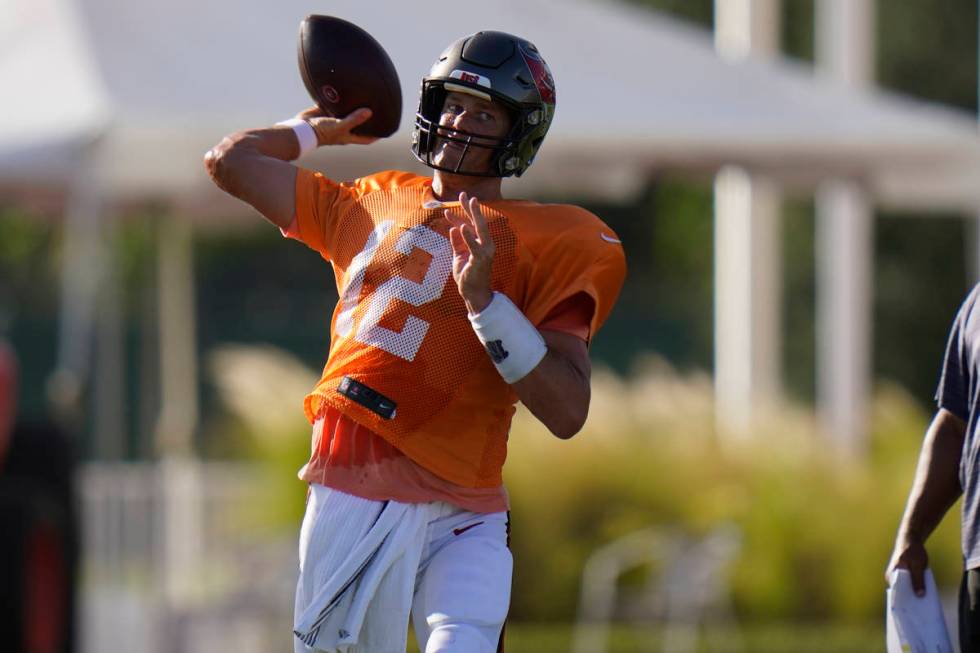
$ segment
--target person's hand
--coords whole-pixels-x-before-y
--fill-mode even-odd
[[[894,569],[908,569],[913,589],[916,595],[920,597],[925,594],[925,586],[924,575],[928,565],[928,555],[924,544],[916,538],[900,536],[897,542],[885,573],[886,583],[890,583],[890,575]]]
[[[355,134],[351,131],[371,118],[372,113],[369,108],[361,108],[352,112],[342,119],[326,117],[319,108],[314,106],[299,113],[296,117],[304,120],[310,124],[317,136],[319,145],[368,144],[375,142],[379,138]]]
[[[445,215],[451,224],[450,240],[453,251],[452,273],[457,286],[470,314],[478,314],[492,301],[492,293],[490,285],[492,263],[495,251],[495,247],[486,221],[477,198],[471,198],[464,192],[459,195],[460,209],[445,209]]]

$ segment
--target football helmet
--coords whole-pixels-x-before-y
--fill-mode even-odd
[[[534,45],[527,40],[499,31],[482,31],[455,41],[440,56],[422,82],[420,98],[412,140],[412,150],[416,157],[429,167],[459,174],[493,177],[521,176],[533,161],[553,120],[556,104],[555,84],[549,68]],[[512,123],[509,133],[502,138],[489,138],[461,130],[450,130],[439,125],[447,93],[452,91],[468,93],[503,105],[511,113]],[[433,160],[437,141],[453,141],[464,147],[454,167],[442,167]],[[486,148],[494,151],[486,171],[462,171],[462,164],[471,148]]]

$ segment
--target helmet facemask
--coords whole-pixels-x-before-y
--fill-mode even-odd
[[[428,167],[456,174],[486,177],[521,176],[533,160],[553,119],[555,107],[553,79],[533,44],[517,37],[500,32],[481,32],[452,43],[422,81],[419,105],[413,132],[412,150],[416,157]],[[446,97],[450,91],[466,93],[489,101],[506,109],[511,120],[511,127],[505,136],[496,138],[440,126]],[[473,162],[473,152],[493,150],[488,163],[479,170],[468,169],[467,161]],[[440,151],[445,151],[445,143],[457,144],[460,156],[452,161],[438,161]]]
[[[480,90],[471,90],[460,84],[445,84],[439,80],[424,82],[419,111],[416,116],[416,128],[413,134],[413,149],[421,161],[431,168],[462,175],[490,177],[508,176],[507,161],[511,160],[514,167],[521,128],[521,116],[518,108],[500,98],[494,97]],[[441,124],[446,99],[451,91],[469,94],[489,100],[505,109],[510,120],[510,127],[504,136],[496,137],[447,126]],[[488,162],[481,170],[467,169],[466,163],[474,159],[468,156],[482,150],[488,150],[492,152]],[[437,162],[437,157],[446,144],[456,144],[459,153],[454,162]]]

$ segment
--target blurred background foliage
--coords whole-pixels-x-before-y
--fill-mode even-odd
[[[573,443],[558,442],[524,412],[512,433],[506,478],[513,502],[516,571],[513,612],[533,621],[561,620],[575,614],[581,569],[589,553],[604,543],[654,523],[690,536],[702,536],[722,524],[734,524],[743,537],[730,580],[735,610],[744,622],[775,621],[811,621],[859,624],[880,618],[884,585],[883,572],[907,492],[927,416],[906,391],[892,384],[878,385],[873,406],[875,426],[867,464],[843,465],[819,444],[810,412],[788,408],[769,415],[755,437],[742,442],[720,442],[713,436],[712,393],[708,378],[699,374],[680,375],[664,363],[642,367],[627,381],[605,372],[595,378],[594,418]],[[956,520],[948,520],[930,542],[931,561],[941,587],[956,588],[960,574],[959,533]],[[548,467],[548,479],[540,478],[543,464]]]
[[[604,218],[624,239],[630,273],[617,309],[594,344],[593,357],[625,375],[637,354],[656,351],[682,370],[712,370],[712,179],[664,173],[655,173],[641,194],[612,205],[571,197],[549,198],[582,204]],[[199,349],[202,355],[222,342],[271,342],[308,361],[322,361],[327,351],[326,321],[337,298],[329,269],[315,253],[283,240],[257,217],[252,227],[201,231],[196,235],[195,256]],[[875,224],[874,375],[901,384],[927,410],[931,401],[948,325],[977,272],[972,260],[976,231],[974,216],[879,212]],[[54,362],[61,238],[57,217],[38,207],[0,206],[0,332],[11,340],[26,363],[20,414],[38,418],[46,412],[45,382]],[[976,111],[977,5],[971,0],[908,0],[901,3],[878,2],[878,83],[887,89]],[[811,405],[814,391],[814,213],[812,195],[786,195],[782,220],[784,325],[783,368],[787,396]],[[152,337],[155,270],[153,243],[157,222],[168,219],[164,207],[152,207],[124,214],[114,246],[126,280],[127,360],[137,361],[144,333]],[[794,58],[813,61],[813,0],[783,0],[783,50]],[[713,0],[631,0],[710,29]],[[156,407],[140,404],[148,377],[133,364],[127,374],[131,431],[145,429]],[[201,389],[205,418],[213,407],[214,393],[205,380]],[[129,454],[137,458],[147,453],[134,440]]]
[[[514,619],[567,622],[574,614],[581,563],[599,545],[637,528],[662,523],[696,535],[723,521],[737,524],[745,539],[731,579],[737,612],[749,619],[866,621],[879,618],[882,602],[882,571],[914,469],[914,461],[929,413],[948,325],[976,274],[970,258],[976,240],[974,216],[879,213],[875,222],[874,369],[877,380],[871,450],[864,465],[842,466],[821,449],[811,419],[814,384],[814,210],[810,196],[786,196],[783,217],[784,376],[789,405],[748,442],[725,447],[714,438],[710,378],[712,366],[712,180],[663,174],[653,177],[642,194],[616,205],[560,198],[593,209],[623,237],[631,270],[621,300],[593,347],[593,358],[606,370],[595,375],[595,403],[587,429],[571,443],[558,443],[521,412],[515,426],[506,477],[512,495],[516,560]],[[328,345],[327,327],[336,298],[331,271],[316,254],[282,238],[256,216],[254,228],[199,232],[194,243],[198,349],[202,358],[200,453],[209,458],[253,459],[280,471],[262,513],[285,528],[296,528],[305,488],[294,478],[308,451],[308,430],[301,413],[302,384],[324,360]],[[43,207],[0,207],[0,332],[13,343],[22,360],[21,415],[32,419],[46,413],[45,383],[56,359],[59,255],[64,247],[57,221]],[[977,111],[977,3],[972,0],[907,0],[878,3],[878,81],[884,88]],[[151,456],[149,434],[155,410],[140,352],[155,328],[153,239],[166,211],[154,207],[125,215],[114,246],[125,280],[129,459]],[[786,0],[783,4],[783,48],[791,57],[813,61],[813,0]],[[930,547],[940,585],[954,586],[959,565],[955,520],[949,519]],[[633,0],[705,26],[711,25],[712,0]],[[277,412],[284,421],[264,421],[258,406]],[[228,349],[228,342],[278,349]],[[669,363],[651,363],[651,351]],[[241,377],[263,380],[250,388]],[[282,351],[296,359],[282,364]]]
[[[591,420],[571,443],[555,439],[523,408],[516,415],[505,478],[512,500],[512,546],[516,564],[511,617],[516,623],[568,624],[577,616],[582,570],[591,553],[618,538],[651,526],[666,535],[700,539],[721,526],[735,526],[742,542],[727,575],[732,607],[743,627],[769,623],[832,623],[861,632],[861,626],[880,619],[884,585],[883,574],[929,415],[899,385],[879,383],[873,403],[874,430],[865,462],[844,465],[819,443],[811,411],[785,406],[766,415],[758,432],[746,441],[719,441],[715,435],[711,378],[701,372],[680,372],[661,358],[650,356],[639,362],[628,378],[602,367],[594,372]],[[219,347],[208,359],[208,371],[226,409],[214,426],[215,441],[234,442],[237,454],[258,460],[271,473],[261,504],[249,508],[251,517],[266,525],[292,529],[302,516],[304,487],[294,479],[309,450],[303,418],[285,409],[316,373],[287,352],[266,346],[235,346]],[[956,588],[960,574],[959,533],[956,520],[947,520],[930,541],[931,564],[941,588]],[[659,582],[663,568],[653,563],[621,576],[615,614],[626,623],[637,616],[639,597]],[[860,642],[880,644],[881,633],[875,628]],[[839,650],[870,650],[859,645]]]

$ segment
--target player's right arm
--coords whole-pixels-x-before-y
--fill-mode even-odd
[[[282,229],[288,229],[295,216],[295,189],[297,168],[291,162],[300,155],[299,140],[291,127],[278,125],[273,127],[236,132],[224,138],[204,155],[204,163],[209,176],[219,188],[252,206],[268,220]],[[323,117],[317,108],[301,112],[297,117],[307,121],[316,133],[318,145],[367,144],[378,139],[353,134],[352,130],[369,119],[371,115],[370,109],[358,109],[342,119]]]
[[[886,571],[886,583],[892,570],[898,568],[909,569],[913,588],[918,595],[924,592],[924,572],[928,565],[928,558],[924,543],[962,492],[959,476],[960,461],[966,430],[966,422],[947,409],[939,409],[927,431],[919,458],[915,477],[903,517],[900,524],[893,552]]]

